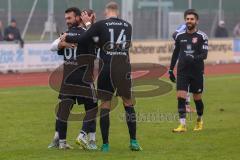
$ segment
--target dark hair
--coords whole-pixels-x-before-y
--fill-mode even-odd
[[[184,14],[184,19],[185,19],[187,15],[191,15],[191,14],[195,16],[198,21],[199,17],[199,16],[195,9],[189,9],[185,11]]]
[[[76,16],[80,16],[81,14],[81,12],[79,8],[75,7],[72,7],[68,8],[66,11],[65,9],[65,13],[67,13],[74,12]]]

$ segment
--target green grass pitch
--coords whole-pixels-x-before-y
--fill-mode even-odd
[[[192,131],[196,118],[195,114],[190,117],[187,122],[188,132],[183,134],[175,134],[171,132],[172,128],[176,127],[178,123],[174,116],[176,113],[175,89],[165,95],[153,98],[137,99],[137,105],[136,110],[142,118],[138,119],[144,121],[144,115],[157,114],[166,115],[160,119],[147,119],[143,122],[138,122],[138,138],[140,143],[144,150],[141,152],[132,152],[128,149],[129,139],[127,128],[125,122],[121,119],[124,113],[124,109],[121,105],[111,113],[110,142],[110,153],[102,153],[99,151],[93,152],[80,150],[74,142],[81,126],[81,122],[70,122],[68,132],[68,142],[74,146],[75,150],[61,151],[54,149],[50,150],[46,147],[52,139],[54,132],[54,118],[55,120],[54,110],[57,100],[57,93],[48,87],[22,87],[11,89],[0,89],[0,160],[85,160],[89,160],[94,159],[99,160],[122,159],[137,160],[141,159],[146,160],[193,160],[203,160],[237,160],[240,156],[240,75],[230,75],[228,76],[218,76],[206,78],[206,87],[204,95],[205,108],[204,121],[204,131],[196,133]],[[101,140],[98,121],[97,135],[98,145],[101,145]],[[82,110],[78,108],[75,111]]]

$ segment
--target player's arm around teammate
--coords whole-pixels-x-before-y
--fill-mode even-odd
[[[77,59],[78,60],[82,54],[93,54],[88,52],[88,48],[83,44],[79,45],[63,42],[58,39],[53,42],[51,49],[53,51],[58,51],[58,55],[63,55],[64,59],[63,70],[63,78],[60,90],[59,97],[60,101],[56,119],[55,134],[53,141],[49,146],[49,148],[58,147],[61,149],[67,149],[71,147],[66,144],[67,124],[71,109],[76,102],[79,104],[84,104],[86,115],[84,116],[82,128],[76,142],[81,142],[81,145],[87,149],[97,149],[95,141],[96,124],[97,104],[97,100],[93,94],[85,96],[81,94],[76,92],[73,88],[68,88],[68,84],[72,85],[80,86],[84,86],[81,88],[89,88],[90,92],[93,91],[93,87],[91,79],[92,78],[88,79],[89,83],[84,83],[81,78],[84,75],[86,75],[83,70],[75,68],[78,67]],[[82,25],[80,19],[80,10],[75,7],[71,7],[65,11],[65,17],[66,23],[68,27],[68,32],[72,34],[82,34],[85,30]],[[89,143],[88,145],[87,134],[89,134]],[[90,61],[88,62],[91,66]],[[91,70],[89,73],[91,74]]]
[[[100,112],[100,125],[102,136],[103,141],[102,150],[105,152],[109,150],[109,142],[108,138],[110,125],[109,114],[111,106],[111,100],[113,95],[116,91],[119,96],[122,97],[124,107],[125,107],[127,125],[129,130],[130,138],[130,150],[140,151],[141,148],[136,139],[136,115],[132,98],[131,93],[131,77],[127,76],[126,74],[131,72],[131,66],[129,60],[126,64],[126,59],[129,59],[129,47],[125,47],[127,43],[131,42],[132,32],[132,26],[127,22],[119,18],[118,19],[119,11],[118,6],[115,2],[111,2],[106,5],[105,12],[106,19],[95,23],[83,34],[78,36],[73,36],[65,34],[60,39],[73,43],[80,43],[84,41],[90,41],[98,44],[100,49],[100,58],[103,60],[104,64],[103,68],[98,77],[98,98],[101,99]],[[117,62],[118,66],[116,63],[112,63],[113,59],[122,60],[121,63]],[[85,18],[82,17],[82,19],[87,19],[87,17]],[[115,49],[114,46],[119,46]],[[125,83],[125,85],[121,84]]]

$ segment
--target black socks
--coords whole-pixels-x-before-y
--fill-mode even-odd
[[[135,140],[136,138],[136,115],[135,110],[133,106],[125,106],[126,116],[126,121],[128,126],[130,137],[130,138]]]
[[[109,143],[108,138],[109,134],[109,130],[110,124],[109,115],[110,109],[101,109],[100,114],[100,127],[102,135],[103,144],[105,144]]]
[[[201,117],[203,115],[204,105],[202,101],[203,100],[196,100],[193,102],[195,102],[197,113],[198,116]]]
[[[186,108],[185,103],[186,105],[186,99],[182,98],[178,98],[178,107],[179,117],[182,118],[186,118]]]

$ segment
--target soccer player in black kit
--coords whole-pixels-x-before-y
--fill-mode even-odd
[[[95,143],[90,143],[91,141],[95,141],[96,124],[97,104],[97,99],[94,93],[93,76],[93,61],[86,62],[88,66],[80,66],[79,60],[84,58],[84,55],[90,55],[94,54],[94,48],[88,48],[89,46],[84,43],[77,44],[62,42],[58,38],[52,45],[52,50],[57,50],[59,55],[62,55],[64,58],[63,73],[63,77],[61,86],[59,96],[60,101],[56,119],[56,130],[53,142],[49,146],[49,148],[54,147],[59,147],[59,149],[68,149],[72,147],[66,143],[67,127],[67,122],[72,108],[74,104],[78,103],[79,104],[84,104],[86,114],[83,121],[83,125],[80,133],[77,138],[76,142],[86,149],[97,149]],[[83,34],[86,30],[83,25],[80,25],[80,11],[77,7],[68,8],[65,12],[65,16],[66,22],[68,29],[67,33],[72,34]],[[90,95],[80,95],[76,88],[80,86],[84,88],[81,88],[86,91],[86,94],[88,89],[92,91]],[[88,144],[87,138],[87,134],[90,134],[90,141]],[[57,49],[53,49],[54,47]],[[88,118],[91,117],[91,119]]]
[[[193,97],[195,104],[198,116],[196,125],[193,131],[199,131],[203,129],[203,122],[202,118],[204,106],[202,99],[203,86],[204,80],[204,61],[207,57],[208,51],[208,38],[206,34],[198,29],[197,27],[199,16],[194,10],[187,12],[184,18],[186,23],[187,29],[188,30],[180,32],[176,35],[175,44],[175,49],[174,49],[171,61],[169,73],[169,77],[171,81],[175,82],[175,76],[173,70],[178,59],[177,74],[177,88],[178,110],[179,114],[180,124],[177,128],[173,129],[173,132],[183,132],[187,131],[186,124],[186,110],[185,103],[188,90],[188,85],[190,88],[190,92],[193,93]]]
[[[131,67],[129,59],[129,50],[131,42],[132,34],[132,26],[127,22],[119,18],[118,17],[119,13],[118,4],[114,2],[109,2],[106,6],[105,11],[105,15],[106,19],[99,21],[94,24],[83,34],[79,36],[72,36],[65,33],[61,38],[61,39],[71,43],[80,43],[85,41],[97,44],[100,49],[100,57],[103,61],[103,67],[98,77],[98,98],[101,99],[100,112],[100,126],[102,135],[103,143],[101,149],[104,153],[109,151],[109,142],[108,138],[110,125],[109,114],[111,106],[111,100],[115,91],[122,99],[125,108],[127,125],[129,130],[130,138],[130,149],[136,151],[142,150],[136,139],[136,117],[131,89],[132,80],[131,79]],[[82,14],[82,18],[86,25],[90,23],[86,14]]]

